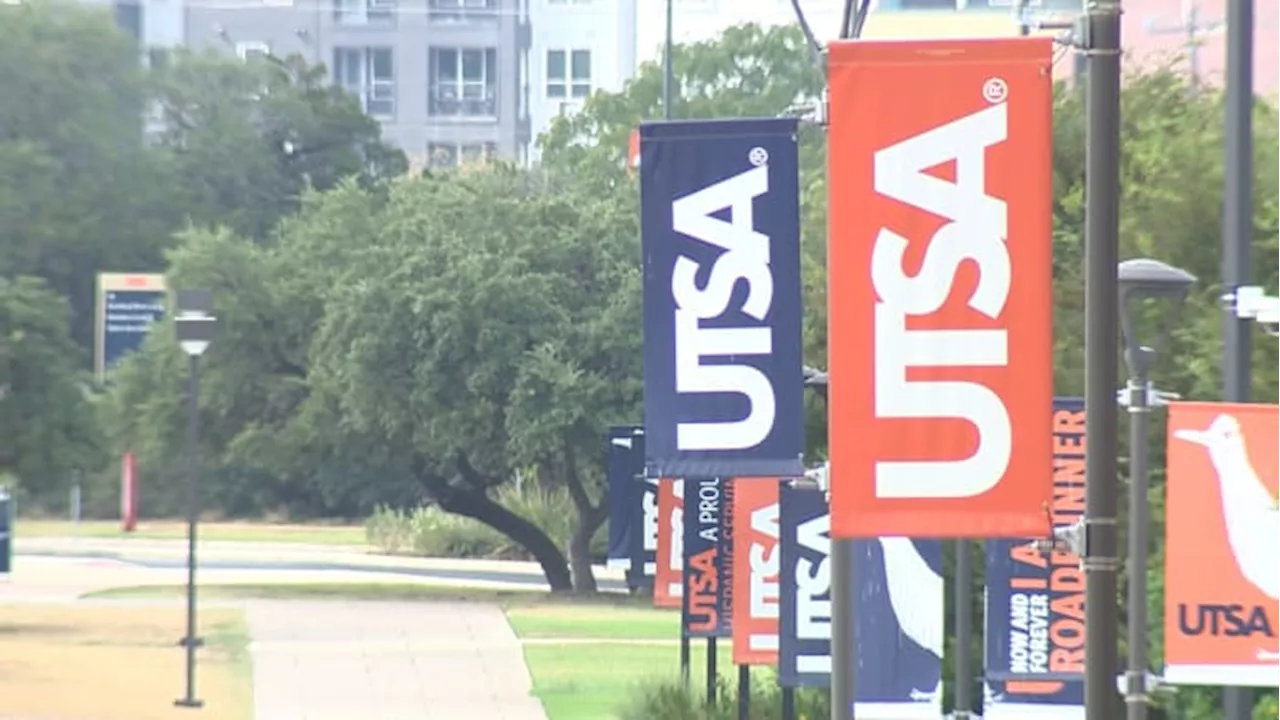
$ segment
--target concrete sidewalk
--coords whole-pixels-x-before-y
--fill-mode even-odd
[[[529,694],[530,682],[520,645],[499,607],[474,603],[426,603],[251,601],[247,606],[253,663],[256,720],[458,720],[546,720],[541,704]]]

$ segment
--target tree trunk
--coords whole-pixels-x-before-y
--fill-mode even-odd
[[[576,463],[576,455],[570,442],[566,441],[564,445],[564,459],[566,484],[576,509],[578,518],[569,543],[569,560],[572,573],[575,592],[585,594],[598,592],[598,587],[592,567],[590,547],[592,537],[607,517],[607,494],[597,506],[592,504],[578,470]]]
[[[435,476],[420,477],[440,507],[447,512],[468,517],[484,524],[507,537],[528,551],[540,565],[552,592],[569,592],[573,590],[573,580],[564,554],[553,540],[542,530],[531,522],[490,499],[485,484],[475,482],[479,477],[463,458],[459,463],[460,473],[471,487],[460,487]]]

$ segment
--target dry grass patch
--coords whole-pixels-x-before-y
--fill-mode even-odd
[[[183,695],[185,679],[184,650],[176,644],[185,627],[185,610],[178,607],[9,606],[0,606],[0,715],[28,720],[161,720],[193,717],[193,711],[173,707],[173,701]],[[197,713],[202,720],[247,720],[252,717],[252,682],[243,614],[239,610],[203,609],[199,625],[206,644],[197,654],[196,694],[206,705]]]

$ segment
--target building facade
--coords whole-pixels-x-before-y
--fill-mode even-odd
[[[635,23],[638,3],[650,4],[655,0],[531,0],[532,36],[525,76],[527,80],[526,95],[535,143],[532,156],[536,159],[536,138],[547,130],[556,117],[579,110],[587,97],[594,91],[620,92],[637,67]]]
[[[446,166],[493,156],[521,159],[526,153],[531,130],[528,112],[522,100],[522,67],[529,45],[531,23],[524,0],[186,0],[186,44],[195,49],[213,49],[245,56],[262,52],[284,57],[295,53],[326,66],[333,80],[358,99],[363,109],[382,123],[385,140],[403,149],[415,166]]]

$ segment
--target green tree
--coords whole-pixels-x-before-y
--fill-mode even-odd
[[[160,119],[159,143],[171,152],[173,176],[191,219],[199,225],[223,225],[251,238],[266,239],[282,217],[296,211],[304,188],[329,189],[345,178],[354,177],[368,183],[403,174],[408,167],[403,153],[382,143],[379,123],[363,113],[355,99],[329,82],[323,66],[309,65],[299,55],[283,59],[268,58],[242,62],[213,54],[198,55],[181,50],[153,74]]]
[[[106,8],[36,2],[0,5],[0,150],[0,276],[31,275],[45,278],[51,289],[69,299],[71,335],[81,347],[91,347],[95,273],[105,270],[152,270],[161,268],[161,251],[181,212],[168,203],[162,169],[143,145],[143,117],[146,95],[135,43],[117,29]]]
[[[639,415],[639,285],[634,204],[580,185],[549,185],[523,171],[501,166],[472,172],[437,175],[397,186],[380,220],[380,233],[362,244],[369,248],[332,294],[313,352],[312,383],[335,399],[345,424],[409,460],[414,479],[441,508],[482,521],[521,544],[540,562],[553,589],[594,590],[586,544],[607,515],[602,490],[602,428]],[[572,574],[561,549],[540,529],[492,501],[489,491],[510,479],[518,467],[535,467],[541,480],[565,484],[578,507],[579,527],[570,546]]]
[[[26,277],[10,278],[0,277],[0,438],[0,475],[16,475],[19,489],[39,504],[67,486],[63,484],[74,470],[94,470],[101,464],[103,445],[97,433],[95,410],[88,395],[88,375],[78,369],[81,354],[68,336],[67,303],[38,278]]]
[[[672,113],[673,118],[770,117],[795,113],[818,98],[825,83],[823,72],[814,63],[799,27],[746,24],[729,28],[717,39],[673,47],[673,66],[676,83]],[[620,93],[595,92],[586,102],[581,112],[557,118],[540,140],[543,167],[553,174],[595,179],[603,185],[628,187],[632,198],[639,190],[624,170],[629,134],[643,121],[662,118],[662,67],[646,62]],[[801,233],[806,321],[804,331],[806,363],[826,368],[826,224],[825,135],[822,128],[805,122],[800,129],[801,175]],[[809,396],[807,412],[808,456],[819,459],[825,455],[825,404]]]

